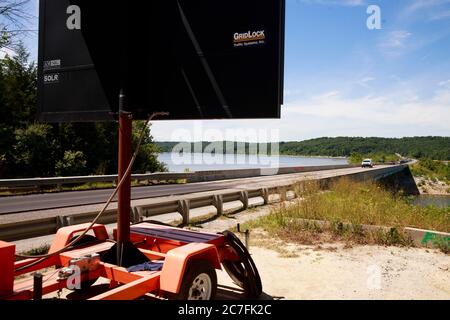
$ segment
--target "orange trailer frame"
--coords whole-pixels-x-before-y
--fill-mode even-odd
[[[94,297],[89,300],[121,300],[136,299],[150,292],[163,298],[167,293],[178,294],[180,289],[186,269],[189,263],[194,260],[208,261],[216,269],[221,270],[221,261],[240,261],[239,257],[226,242],[224,235],[185,230],[177,228],[148,223],[142,223],[131,227],[130,239],[147,258],[163,262],[161,271],[145,271],[129,272],[126,268],[104,262],[100,262],[97,270],[81,273],[81,281],[93,281],[101,277],[110,279],[110,290]],[[28,273],[50,267],[62,268],[69,266],[70,261],[93,253],[103,253],[110,249],[114,243],[110,241],[104,225],[96,224],[92,229],[95,236],[95,243],[84,245],[50,257],[41,263],[19,271],[14,271],[35,261],[38,259],[27,259],[15,262],[15,244],[0,241],[0,299],[17,300],[32,299],[34,294],[33,283],[33,278],[23,281],[14,281],[15,277]],[[59,229],[49,251],[54,253],[69,243],[76,233],[84,230],[90,224],[82,224]],[[45,279],[41,289],[43,295],[66,288],[67,284],[65,279]],[[199,242],[199,238],[205,241]]]

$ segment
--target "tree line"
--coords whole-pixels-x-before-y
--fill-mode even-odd
[[[117,122],[87,123],[66,123],[54,124],[40,123],[36,121],[37,101],[37,68],[34,62],[29,63],[29,55],[23,45],[19,44],[15,50],[15,55],[7,56],[0,60],[0,178],[41,177],[117,173],[118,127]],[[157,161],[157,148],[153,143],[149,128],[145,128],[146,134],[132,172],[138,173],[161,171],[166,171],[165,166]],[[135,147],[139,135],[144,126],[143,122],[135,121],[133,129],[133,144]]]
[[[363,137],[340,137],[332,138],[326,137],[301,141],[280,142],[278,148],[279,154],[286,155],[316,156],[347,157],[359,158],[372,156],[388,161],[396,158],[393,156],[397,153],[405,157],[420,159],[427,158],[437,160],[450,160],[450,137],[436,137],[431,136],[425,137],[386,138],[372,137],[367,138]],[[239,149],[237,142],[231,142],[233,145],[232,152],[243,152],[247,153],[251,150],[272,150],[270,146],[266,146],[262,144],[255,146],[255,144],[245,143],[245,149]],[[180,142],[155,142],[162,152],[172,152],[173,148]],[[196,142],[191,144],[191,151],[200,150],[204,150],[211,142]],[[224,153],[228,151],[227,146],[230,142],[218,142],[223,144],[222,149]],[[199,148],[194,148],[195,143]]]
[[[431,136],[427,137],[382,138],[378,137],[371,137],[367,138],[361,137],[351,137],[321,138],[297,142],[280,142],[280,152],[286,154],[318,155],[335,156],[343,156],[348,157],[355,153],[363,155],[378,154],[383,153],[389,155],[397,153],[405,157],[420,159],[423,158],[428,158],[436,160],[450,160],[450,137],[436,137]]]

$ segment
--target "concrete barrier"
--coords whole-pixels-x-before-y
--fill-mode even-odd
[[[407,233],[415,245],[419,246],[432,247],[436,247],[446,243],[446,244],[450,249],[450,233],[439,232],[430,230],[419,229],[415,228],[408,228],[410,227],[404,229],[405,233]]]
[[[255,168],[245,169],[223,170],[202,171],[198,171],[188,177],[186,181],[190,183],[197,182],[203,182],[221,180],[245,178],[276,175],[300,173],[307,172],[312,172],[328,170],[344,169],[346,168],[359,167],[356,165],[328,165],[326,166],[303,166],[291,167],[269,168]]]

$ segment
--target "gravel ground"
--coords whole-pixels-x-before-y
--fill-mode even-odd
[[[262,279],[264,295],[263,299],[289,299],[293,300],[310,299],[421,299],[450,299],[450,256],[436,251],[414,248],[409,249],[393,247],[367,246],[356,246],[347,250],[342,244],[336,244],[319,249],[309,246],[297,246],[299,252],[297,257],[282,257],[276,251],[255,246],[251,248],[252,256],[257,266]],[[231,281],[224,272],[219,272],[219,282],[228,285],[232,285]]]

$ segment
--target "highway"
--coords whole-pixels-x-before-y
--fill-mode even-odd
[[[216,181],[183,184],[163,185],[145,186],[132,188],[132,200],[166,196],[186,194],[209,191],[237,188],[256,185],[266,185],[280,180],[303,179],[316,179],[326,175],[346,175],[371,170],[375,170],[389,166],[377,166],[373,169],[351,168],[341,169],[289,174],[270,176],[264,176]],[[0,198],[0,215],[32,211],[88,205],[104,203],[111,195],[112,189],[76,191],[6,197]]]

